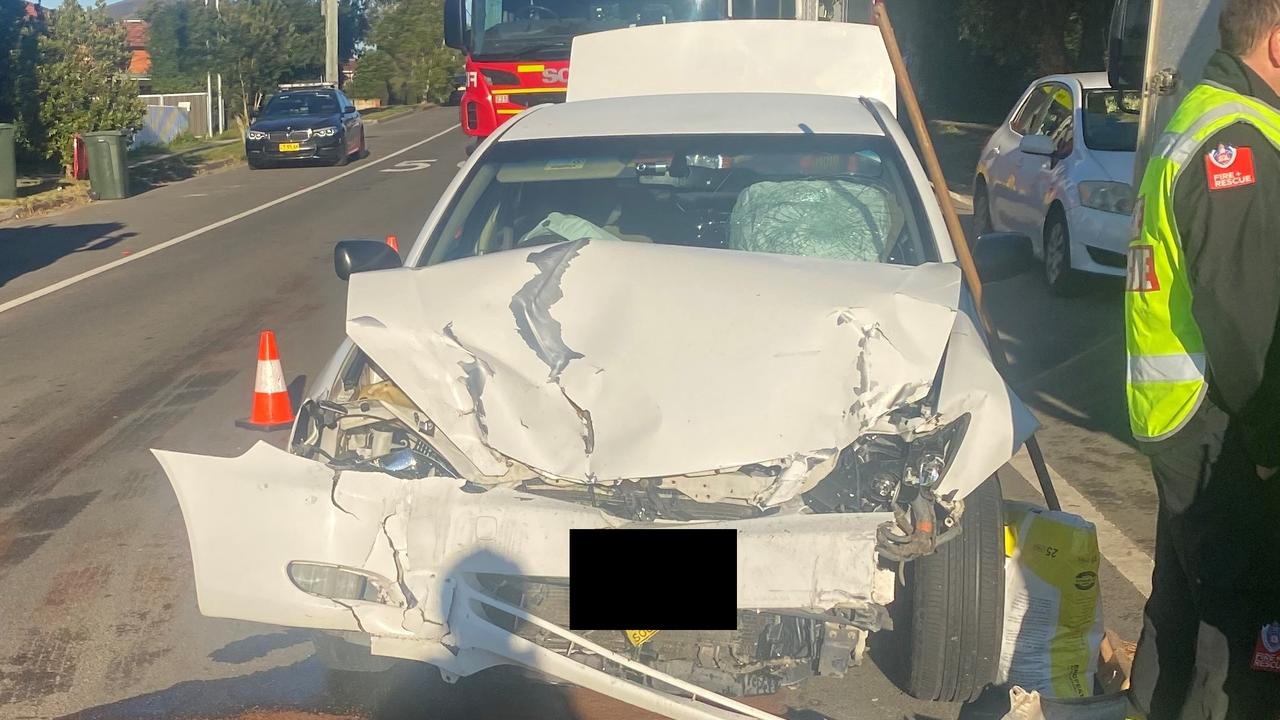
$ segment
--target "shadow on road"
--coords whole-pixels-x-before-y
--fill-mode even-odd
[[[1089,278],[1086,292],[1076,297],[1063,298],[1052,296],[1037,271],[986,287],[986,302],[993,319],[1005,341],[1005,347],[1011,361],[1009,381],[1019,396],[1039,414],[1052,417],[1090,431],[1104,433],[1132,447],[1125,402],[1125,359],[1122,278],[1103,277]]]
[[[328,670],[314,657],[296,664],[225,680],[185,681],[162,691],[130,698],[65,716],[67,720],[115,720],[151,718],[218,718],[248,720],[284,720],[358,718],[372,720],[405,720],[429,717],[433,720],[460,720],[481,719],[560,720],[585,716],[569,694],[578,694],[500,669],[486,671],[450,685],[441,680],[438,672],[428,665],[408,661],[382,673],[346,673]]]
[[[179,156],[148,164],[131,168],[129,178],[131,195],[138,195],[153,189],[194,177],[200,171],[200,165],[194,154],[187,156]]]
[[[0,287],[22,275],[47,266],[72,253],[105,250],[128,238],[134,237],[136,233],[123,231],[124,225],[112,222],[62,226],[49,224],[4,228],[0,228]]]

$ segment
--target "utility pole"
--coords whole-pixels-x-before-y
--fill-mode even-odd
[[[206,134],[208,138],[214,135],[213,112],[213,96],[212,73],[206,72],[206,101],[205,105],[206,115]],[[206,51],[210,47],[206,38]],[[206,9],[208,6],[208,0],[204,1]]]
[[[218,109],[217,122],[218,135],[220,135],[224,132],[225,112],[224,96],[222,86],[222,74],[218,72],[217,79]],[[215,0],[215,10],[220,17],[220,0]]]
[[[338,5],[337,0],[322,0],[322,9],[325,19],[325,37],[326,41],[325,60],[325,82],[338,84],[339,80],[338,59]]]

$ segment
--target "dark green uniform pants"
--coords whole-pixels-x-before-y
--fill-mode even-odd
[[[1188,427],[1160,444],[1151,459],[1160,499],[1152,593],[1145,608],[1143,629],[1133,670],[1132,700],[1152,720],[1272,720],[1280,717],[1280,674],[1250,669],[1255,647],[1263,625],[1280,619],[1280,474],[1262,481],[1242,448],[1241,440],[1224,413],[1207,403]]]

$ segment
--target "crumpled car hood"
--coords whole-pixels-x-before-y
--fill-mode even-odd
[[[346,331],[484,475],[502,476],[511,458],[547,476],[586,482],[689,474],[770,461],[807,467],[848,445],[896,408],[926,397],[944,356],[963,373],[953,390],[945,379],[939,408],[944,418],[970,412],[972,426],[946,480],[966,492],[1005,462],[1034,428],[1034,420],[998,377],[970,320],[957,310],[961,296],[960,272],[947,263],[912,268],[776,255],[610,241],[581,240],[485,255],[429,267],[358,274],[351,278]]]

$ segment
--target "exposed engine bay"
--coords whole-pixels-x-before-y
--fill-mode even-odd
[[[482,476],[428,417],[362,352],[355,350],[327,399],[305,401],[290,449],[305,458],[322,460],[335,470],[373,470],[404,479],[463,478],[479,493],[489,487],[510,486],[529,493],[593,507],[627,521],[701,521],[754,518],[778,512],[837,513],[896,511],[901,514],[901,529],[909,535],[917,523],[912,513],[930,509],[925,525],[935,522],[945,530],[957,526],[964,504],[952,494],[938,497],[934,493],[968,428],[968,414],[942,427],[929,416],[929,398],[893,413],[885,424],[902,428],[899,433],[870,432],[842,450],[805,464],[798,497],[780,505],[766,505],[767,492],[795,467],[786,458],[688,475],[627,479],[589,483],[543,475],[508,457],[509,473],[496,478]],[[889,539],[886,549],[895,560],[907,560]]]

